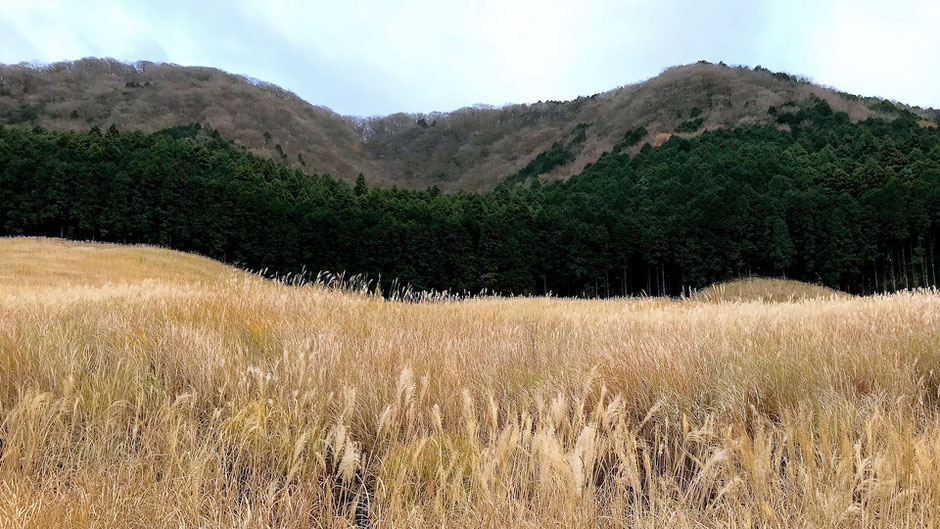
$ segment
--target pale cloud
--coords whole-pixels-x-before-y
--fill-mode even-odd
[[[588,95],[655,75],[665,67],[702,59],[768,67],[800,74],[850,92],[877,95],[925,106],[940,106],[940,65],[933,56],[940,45],[940,5],[931,0],[884,3],[860,0],[754,2],[750,0],[715,2],[668,0],[656,2],[597,0],[580,2],[544,0],[444,2],[439,0],[291,2],[287,0],[194,2],[179,0],[159,2],[94,0],[11,0],[0,4],[0,62],[51,61],[104,55],[127,61],[149,60],[211,66],[277,83],[311,101],[344,113],[364,115],[406,111],[449,110],[476,103],[503,104]]]
[[[914,104],[940,106],[940,67],[935,55],[940,48],[940,4],[933,2],[907,2],[881,3],[838,0],[832,3],[821,18],[829,23],[818,24],[812,34],[812,41],[819,52],[810,58],[808,67],[815,71],[817,80],[845,89],[856,88],[867,95],[875,95]]]

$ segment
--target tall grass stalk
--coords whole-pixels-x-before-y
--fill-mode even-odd
[[[362,290],[331,289],[320,282],[290,285],[235,271],[201,258],[163,250],[24,239],[0,239],[0,527],[933,527],[940,522],[940,295],[927,291],[861,298],[831,296],[778,303],[649,298],[605,301],[485,297],[441,303],[391,301]]]

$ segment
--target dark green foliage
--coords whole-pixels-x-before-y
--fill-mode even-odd
[[[693,119],[687,120],[676,127],[676,132],[681,133],[689,133],[694,132],[700,129],[704,123],[704,118],[701,117]]]
[[[0,123],[12,124],[31,123],[35,122],[38,118],[41,109],[39,106],[35,105],[24,104],[16,108],[5,111],[0,110]]]
[[[204,127],[198,123],[193,123],[188,125],[182,125],[176,126],[156,132],[154,134],[167,136],[173,139],[188,139],[192,141],[196,144],[204,145],[210,147],[225,149],[230,148],[235,148],[235,145],[221,136],[218,131],[210,127]]]
[[[940,234],[940,131],[904,118],[853,123],[820,100],[801,109],[777,111],[791,130],[754,126],[708,132],[694,138],[674,137],[659,147],[644,146],[637,154],[607,153],[566,182],[509,186],[484,194],[368,188],[361,176],[353,187],[327,176],[310,175],[253,155],[218,138],[206,127],[191,125],[152,134],[119,131],[57,132],[0,125],[0,235],[39,235],[161,245],[196,252],[251,268],[281,273],[326,270],[380,276],[386,287],[394,278],[420,289],[440,289],[591,296],[649,293],[669,295],[742,275],[782,275],[860,293],[937,284],[937,239]],[[580,136],[576,128],[567,146],[557,143],[526,167],[535,176],[563,163]],[[640,141],[647,132],[634,128],[623,142]]]
[[[518,172],[503,179],[496,189],[523,185],[534,180],[538,180],[538,176],[549,172],[556,168],[567,164],[574,160],[577,151],[586,140],[586,131],[590,124],[580,123],[573,129],[569,142],[565,145],[559,142],[554,142],[549,150],[540,153]]]
[[[904,117],[910,119],[917,119],[917,115],[910,111],[894,104],[887,100],[882,100],[870,106],[872,110],[894,116]]]
[[[790,110],[784,111],[778,109],[775,115],[778,123],[786,124],[795,129],[797,129],[805,125],[818,128],[836,126],[844,123],[848,123],[849,119],[847,115],[843,113],[835,113],[830,106],[825,100],[817,98],[812,98],[809,105],[801,107],[795,112]],[[792,107],[797,106],[789,102],[786,107]]]
[[[167,136],[173,139],[188,138],[195,138],[202,130],[201,124],[197,123],[193,123],[188,125],[182,125],[176,126],[162,130],[154,134]]]
[[[574,159],[573,153],[567,148],[559,142],[555,142],[548,151],[541,152],[522,169],[517,173],[506,178],[499,186],[504,187],[525,183],[531,178],[536,178],[540,175],[549,172],[555,168],[566,164]]]
[[[638,143],[649,133],[645,127],[637,127],[627,131],[624,135],[624,138],[613,147],[614,153],[619,153],[625,149]]]
[[[572,134],[572,138],[570,142],[569,146],[572,146],[580,144],[586,141],[586,131],[590,124],[583,123],[579,123],[575,128]]]
[[[367,194],[368,190],[363,173],[359,173],[355,184],[354,191],[355,196],[361,196]]]
[[[897,107],[889,101],[885,100],[880,100],[880,101],[870,106],[871,110],[883,112],[889,114],[893,114],[898,111]]]
[[[936,241],[940,220],[940,134],[934,129],[926,129],[904,120],[851,123],[844,114],[833,113],[825,102],[817,101],[799,115],[800,126],[788,133],[768,127],[751,127],[711,132],[694,139],[674,138],[658,148],[645,148],[635,157],[607,154],[569,181],[540,190],[551,205],[544,206],[572,222],[604,226],[607,236],[602,260],[592,272],[585,271],[568,280],[590,293],[627,292],[677,293],[683,288],[748,274],[780,275],[860,292],[936,284]],[[592,291],[589,279],[596,278],[599,286]]]

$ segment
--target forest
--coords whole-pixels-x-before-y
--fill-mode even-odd
[[[508,175],[496,191],[443,193],[435,187],[417,191],[368,186],[364,175],[352,186],[326,175],[312,174],[248,153],[206,126],[194,125],[148,134],[118,129],[56,132],[35,128],[0,126],[0,236],[23,235],[158,245],[198,253],[271,275],[324,271],[361,274],[388,287],[394,282],[420,290],[597,297],[645,294],[676,296],[712,283],[742,276],[779,276],[822,284],[857,294],[936,285],[940,210],[940,130],[902,112],[893,120],[873,118],[855,123],[822,100],[813,100],[770,110],[777,124],[741,126],[705,132],[693,137],[674,136],[660,146],[628,149],[642,129],[631,124],[622,144],[568,180],[542,183],[535,174]],[[549,167],[564,155],[560,147],[535,162]]]

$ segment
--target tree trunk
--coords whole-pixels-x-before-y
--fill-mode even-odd
[[[895,271],[894,266],[893,251],[889,251],[888,255],[891,274],[892,291],[897,291],[897,283]]]
[[[933,236],[930,236],[930,270],[933,275],[933,282],[931,283],[933,286],[937,286],[937,257],[935,253],[936,248],[934,247],[933,240]]]
[[[901,261],[901,267],[904,279],[905,287],[906,291],[910,289],[908,278],[908,265],[906,255],[904,251],[903,240],[900,246]]]

